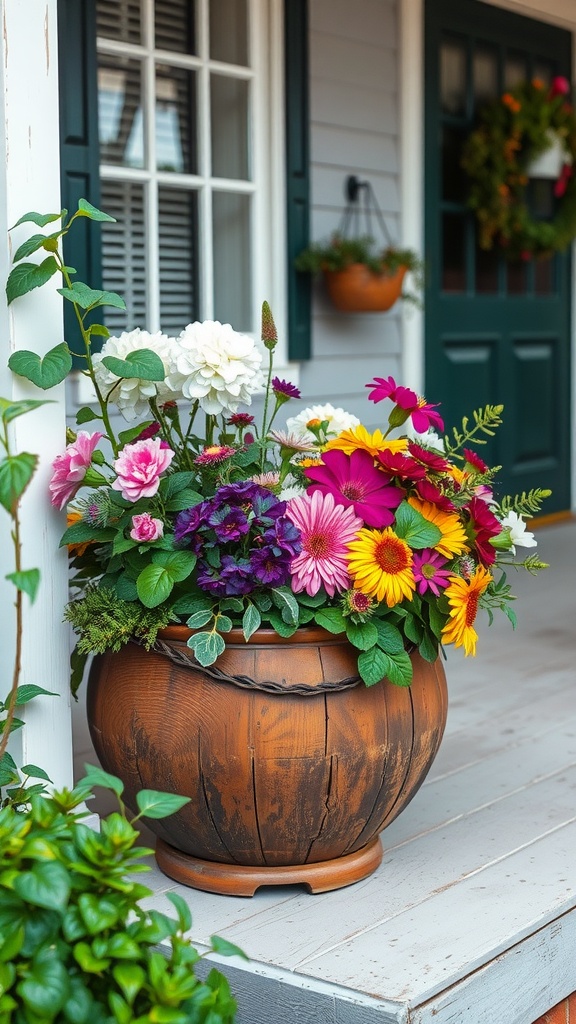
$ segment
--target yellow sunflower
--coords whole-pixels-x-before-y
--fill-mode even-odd
[[[324,446],[324,450],[340,450],[349,455],[355,451],[361,449],[374,456],[380,451],[387,449],[394,452],[406,450],[407,442],[405,438],[393,440],[387,439],[379,429],[370,434],[363,425],[360,424],[352,428],[341,432],[336,438],[332,439]]]
[[[458,576],[451,576],[444,592],[451,607],[450,618],[442,630],[442,636],[445,643],[454,643],[455,647],[464,646],[465,655],[475,655],[478,635],[473,626],[477,613],[479,599],[493,578],[485,566],[478,566],[473,576],[468,580]]]
[[[416,585],[412,567],[412,551],[405,541],[397,537],[389,526],[382,531],[363,528],[359,530],[356,539],[348,544],[348,570],[353,579],[355,588],[367,596],[375,597],[379,602],[385,601],[389,608],[398,605],[405,597],[410,601]]]
[[[466,534],[457,513],[443,511],[431,502],[424,501],[413,496],[408,499],[409,504],[422,514],[425,519],[438,527],[442,535],[440,540],[433,548],[446,558],[450,559],[469,550]]]

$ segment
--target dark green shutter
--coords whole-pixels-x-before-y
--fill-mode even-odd
[[[58,0],[59,70],[60,117],[61,202],[64,208],[72,212],[76,209],[80,198],[85,198],[98,208],[100,200],[97,90],[96,32],[95,0]],[[94,288],[102,288],[101,227],[85,218],[75,221],[73,232],[65,239],[64,253],[67,264],[77,270],[77,278]],[[70,303],[65,302],[64,327],[66,340],[74,351],[81,351],[81,342],[73,309]]]
[[[303,360],[311,358],[311,275],[297,272],[294,267],[294,259],[309,243],[310,166],[309,153],[308,27],[307,0],[285,0],[285,84],[286,106],[287,214],[288,330],[289,334],[288,351],[290,360]]]

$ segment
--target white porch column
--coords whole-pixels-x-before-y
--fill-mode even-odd
[[[16,453],[24,450],[40,455],[39,467],[21,502],[23,568],[40,568],[41,582],[34,606],[24,594],[24,642],[21,683],[36,683],[60,696],[35,698],[19,715],[27,724],[11,741],[11,752],[19,764],[33,763],[45,769],[57,786],[72,784],[72,755],[68,655],[68,630],[62,623],[63,608],[67,598],[67,559],[57,546],[64,527],[62,516],[52,509],[47,496],[51,461],[65,446],[65,402],[63,385],[45,394],[7,369],[8,354],[17,349],[31,349],[43,354],[62,340],[62,300],[55,290],[61,283],[57,278],[7,307],[3,291],[11,263],[11,255],[23,239],[38,229],[29,223],[8,235],[8,230],[26,211],[57,212],[60,208],[57,24],[57,0],[2,0],[0,91],[4,128],[0,166],[0,396],[10,399],[50,397],[53,403],[13,421],[12,448]],[[3,577],[14,568],[8,516],[0,506],[0,694],[5,697],[11,685],[15,629],[13,588]]]

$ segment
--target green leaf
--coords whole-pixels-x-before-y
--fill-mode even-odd
[[[116,222],[114,218],[93,206],[90,202],[82,198],[78,201],[78,210],[75,216],[84,216],[94,221],[101,222]]]
[[[31,263],[21,263],[13,268],[8,278],[6,286],[6,293],[8,305],[16,298],[28,293],[34,289],[42,286],[59,270],[55,258],[51,255],[39,264]]]
[[[212,613],[213,602],[208,596],[204,595],[185,594],[176,601],[173,606],[173,610],[176,615],[182,616],[195,614],[197,611],[210,610]]]
[[[409,686],[412,680],[412,663],[408,654],[404,651],[399,654],[389,655],[384,655],[387,659],[386,676],[393,684],[401,686]]]
[[[178,893],[172,892],[166,892],[167,897],[172,903],[176,910],[181,931],[185,932],[191,929],[192,923],[192,916],[187,902]]]
[[[356,624],[347,619],[346,624],[346,634],[350,642],[358,649],[365,651],[377,644],[379,635],[376,625],[372,621]]]
[[[201,632],[190,637],[187,644],[194,652],[196,658],[202,666],[212,665],[225,650],[225,643],[222,637],[216,632]]]
[[[248,641],[261,624],[261,617],[260,613],[253,603],[249,603],[244,612],[242,622],[242,629],[245,640]]]
[[[178,471],[163,478],[160,484],[160,492],[163,498],[166,500],[172,497],[177,493],[188,487],[192,483],[195,478],[195,474],[189,471]],[[203,501],[202,495],[197,496]]]
[[[88,783],[90,787],[99,786],[114,791],[119,798],[124,790],[124,783],[118,778],[106,772],[98,766],[84,764],[85,776],[81,781],[83,783]]]
[[[293,593],[288,587],[283,586],[270,589],[271,593],[272,601],[280,611],[285,624],[298,626],[298,604]]]
[[[63,297],[79,306],[81,308],[87,310],[100,306],[106,305],[121,309],[125,309],[125,303],[122,297],[113,292],[93,289],[81,281],[75,281],[70,288],[61,288],[57,290]]]
[[[37,778],[42,779],[48,782],[53,782],[48,775],[43,769],[31,764],[26,765],[22,766],[21,771],[23,775],[32,778]]]
[[[10,402],[4,399],[0,398],[0,418],[4,423],[8,423],[20,416],[48,404],[52,404],[52,400],[23,400],[15,402]]]
[[[436,639],[440,641],[442,636],[442,631],[447,620],[447,614],[443,614],[437,607],[434,601],[430,600],[427,604],[429,612],[429,617],[430,627]]]
[[[161,566],[166,570],[173,582],[181,582],[188,578],[196,565],[197,557],[193,552],[187,551],[162,551],[154,550],[152,557],[153,565]]]
[[[314,614],[314,619],[317,624],[335,635],[346,632],[346,621],[340,609],[334,608],[319,608]]]
[[[213,612],[211,608],[209,609],[203,609],[194,613],[187,619],[186,624],[190,629],[200,629],[210,621],[213,617]]]
[[[358,658],[358,670],[361,677],[367,686],[373,685],[381,681],[386,675],[388,664],[388,658],[379,647],[374,647],[369,650],[361,652]]]
[[[174,583],[173,578],[167,569],[160,565],[154,564],[148,564],[138,577],[136,583],[138,597],[144,606],[148,608],[154,608],[166,601],[173,589]]]
[[[43,358],[31,351],[25,350],[20,350],[12,354],[8,361],[9,368],[15,373],[30,381],[43,390],[47,390],[62,382],[66,377],[72,368],[72,357],[66,343],[62,342],[49,351]]]
[[[20,706],[24,705],[37,696],[45,695],[58,696],[56,692],[47,690],[34,684],[23,684],[17,688],[16,706]]]
[[[7,510],[10,515],[14,514],[18,503],[33,475],[38,461],[38,456],[23,452],[16,455],[5,457],[0,463],[0,504]]]
[[[112,970],[112,974],[129,1005],[132,1005],[138,993],[142,988],[146,980],[146,974],[142,967],[135,963],[126,964],[122,963],[114,966]]]
[[[190,798],[174,794],[144,789],[136,793],[136,801],[141,815],[149,818],[158,819],[166,817],[174,813],[190,802]]]
[[[93,1004],[93,1000],[89,989],[79,975],[74,974],[69,977],[70,987],[70,991],[67,999],[63,1007],[63,1015],[66,1021],[70,1024],[90,1024]]]
[[[267,614],[267,617],[273,629],[283,638],[289,638],[297,631],[298,623],[294,624],[289,624],[284,620],[279,612],[272,608]]]
[[[0,760],[0,787],[20,782],[20,778],[17,766],[11,755],[6,751]]]
[[[51,251],[56,251],[61,232],[58,232],[50,235],[40,234],[34,234],[27,240],[20,245],[13,257],[13,262],[16,263],[43,247]]]
[[[56,1019],[68,996],[70,988],[68,974],[65,965],[61,962],[59,953],[54,946],[43,950],[40,955],[32,959],[25,978],[17,985],[17,991],[26,1007],[33,1015],[37,1015],[41,1020],[52,1021]]]
[[[202,495],[192,489],[186,488],[179,492],[167,501],[165,506],[167,510],[173,512],[191,508],[203,501]]]
[[[95,323],[90,325],[87,330],[90,335],[92,336],[102,337],[106,339],[110,336],[110,331],[104,325]]]
[[[137,351],[129,352],[124,360],[113,356],[105,356],[102,360],[102,364],[119,378],[126,379],[136,378],[156,382],[163,381],[165,377],[164,366],[159,356],[150,349],[143,348]]]
[[[89,933],[94,936],[116,925],[121,912],[116,901],[99,893],[83,892],[78,898],[78,905],[81,917]]]
[[[136,439],[143,430],[152,424],[153,420],[147,420],[133,427],[119,433],[118,436],[119,443],[123,446],[130,443]]]
[[[381,619],[375,618],[372,621],[376,628],[378,633],[377,645],[384,651],[389,654],[397,654],[404,650],[404,644],[401,632],[398,628],[391,623]]]
[[[246,960],[249,959],[245,952],[236,945],[221,937],[213,935],[210,939],[213,951],[224,956],[238,956]]]
[[[61,911],[65,909],[70,892],[71,884],[71,878],[64,865],[57,861],[37,862],[31,870],[19,872],[13,883],[14,889],[24,902],[49,909]]]
[[[435,662],[438,656],[438,643],[426,630],[418,646],[419,652],[423,659],[431,663]]]
[[[66,529],[60,541],[59,547],[63,547],[69,544],[81,543],[93,540],[99,542],[107,542],[115,539],[117,532],[114,528],[98,528],[90,524],[79,521]]]
[[[40,571],[36,569],[18,571],[7,574],[5,578],[13,583],[18,590],[27,593],[32,603],[34,602],[40,581]]]
[[[404,500],[399,506],[395,514],[395,533],[413,549],[421,549],[435,546],[441,538],[442,534],[438,527],[426,520],[423,515]]]
[[[10,230],[24,223],[33,223],[41,228],[48,224],[64,218],[67,212],[66,210],[63,210],[58,213],[48,214],[42,214],[32,211],[25,214],[16,222]]]
[[[72,952],[75,959],[83,971],[88,973],[99,974],[108,969],[110,965],[110,959],[98,957],[95,956],[89,944],[85,942],[78,942],[73,948]]]
[[[101,418],[94,410],[89,407],[83,407],[76,413],[76,421],[77,425],[79,425]]]

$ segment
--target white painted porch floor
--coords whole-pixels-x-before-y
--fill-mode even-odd
[[[147,881],[156,890],[151,904],[162,910],[172,909],[163,894],[172,888],[188,899],[193,915],[192,937],[200,949],[214,932],[243,947],[251,961],[222,960],[240,1005],[237,1024],[530,1024],[576,986],[576,523],[568,522],[538,530],[538,554],[553,566],[535,579],[524,573],[512,575],[519,623],[516,633],[503,617],[481,632],[477,658],[464,659],[460,651],[451,652],[447,668],[450,702],[447,730],[432,772],[410,805],[383,834],[384,859],[372,877],[340,891],[313,896],[296,887],[261,890],[251,899],[211,895],[176,885],[155,869]]]

